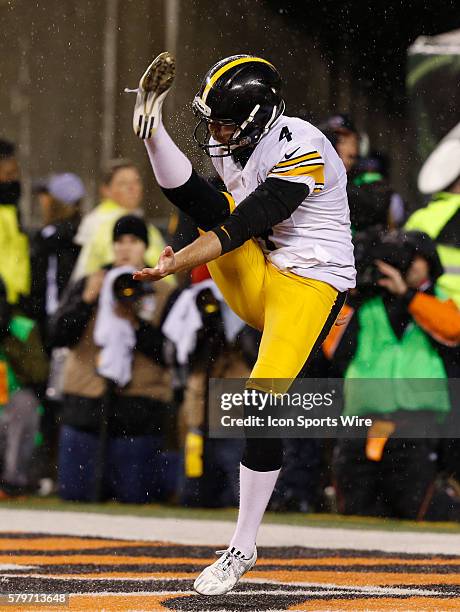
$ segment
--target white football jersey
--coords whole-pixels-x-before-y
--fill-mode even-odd
[[[264,238],[258,239],[266,257],[282,271],[288,270],[301,276],[325,281],[341,292],[354,287],[356,274],[351,236],[349,209],[346,190],[347,178],[344,165],[330,142],[321,131],[306,121],[281,115],[257,145],[244,168],[230,156],[211,158],[215,167],[237,205],[268,178],[305,183],[309,189],[309,194],[289,218],[273,227]],[[210,144],[218,144],[212,138]]]

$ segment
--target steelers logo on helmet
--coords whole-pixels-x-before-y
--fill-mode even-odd
[[[283,113],[285,105],[281,95],[281,77],[275,67],[268,61],[262,58],[250,55],[236,55],[221,60],[208,71],[193,102],[193,110],[200,120],[194,131],[194,138],[198,145],[211,157],[227,157],[237,148],[254,147],[269,130],[278,117]],[[210,144],[212,126],[228,126],[234,128],[228,140],[224,143],[219,142]]]

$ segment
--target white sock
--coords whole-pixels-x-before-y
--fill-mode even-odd
[[[234,547],[242,552],[247,557],[252,556],[255,546],[258,529],[262,521],[264,513],[273,491],[279,474],[281,470],[277,470],[265,472],[255,471],[248,468],[240,463],[240,496],[239,513],[236,528],[230,543],[230,547]]]
[[[161,120],[154,136],[150,139],[144,141],[155,176],[160,187],[167,188],[176,188],[185,184],[191,176],[192,170],[192,165],[190,161],[179,149],[167,132]]]

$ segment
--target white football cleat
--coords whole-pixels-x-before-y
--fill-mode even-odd
[[[234,548],[230,548],[224,551],[216,551],[216,554],[222,554],[222,556],[214,563],[204,569],[194,582],[194,588],[197,593],[204,595],[221,595],[230,591],[239,581],[242,576],[254,566],[257,560],[257,550],[255,547],[253,555],[248,559],[244,557],[242,553]]]
[[[135,134],[142,139],[148,139],[152,137],[159,124],[161,117],[161,110],[163,102],[173,82],[175,74],[175,58],[168,52],[163,52],[155,58],[145,71],[140,80],[138,90],[133,90],[125,89],[126,92],[137,92],[137,97],[134,110],[133,121],[133,129]]]

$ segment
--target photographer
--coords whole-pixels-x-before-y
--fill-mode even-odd
[[[328,118],[318,126],[326,135],[336,150],[344,165],[348,176],[347,193],[350,210],[351,225],[354,232],[361,231],[374,227],[387,228],[394,228],[400,226],[404,219],[404,203],[400,195],[393,190],[388,180],[388,163],[385,155],[375,152],[369,153],[369,142],[366,134],[360,134],[350,117],[346,114],[335,114]]]
[[[170,340],[177,367],[183,371],[185,384],[179,419],[184,468],[180,499],[181,503],[186,506],[221,507],[236,505],[238,501],[238,471],[243,449],[241,440],[229,439],[214,439],[208,437],[209,406],[208,389],[210,378],[242,378],[248,375],[257,355],[259,332],[248,327],[228,308],[205,266],[192,269],[191,275],[192,283],[190,287],[183,289],[169,311],[162,328],[164,334]]]
[[[336,448],[335,472],[340,510],[346,514],[380,515],[401,518],[433,520],[460,520],[460,504],[444,490],[436,488],[438,440],[410,437],[418,420],[430,423],[430,432],[434,438],[450,411],[447,378],[457,367],[460,336],[460,315],[452,301],[443,301],[435,283],[443,271],[434,244],[427,235],[417,232],[394,232],[376,237],[358,237],[356,248],[358,264],[358,292],[350,301],[346,324],[334,330],[336,338],[328,337],[324,350],[340,366],[345,378],[345,415],[371,416],[374,422],[366,440],[340,440]],[[377,392],[369,392],[370,381],[357,383],[351,379],[382,379]]]
[[[426,232],[436,243],[439,256],[444,268],[444,274],[439,280],[439,284],[445,292],[460,308],[460,155],[460,122],[442,139],[425,161],[418,177],[418,187],[422,194],[429,195],[431,199],[426,206],[415,211],[408,220],[406,224],[406,229]]]
[[[162,488],[161,477],[164,470],[162,455],[162,427],[171,397],[170,375],[162,360],[163,337],[158,325],[170,289],[163,283],[141,285],[132,280],[132,271],[142,265],[148,244],[148,232],[143,220],[131,214],[117,220],[113,231],[114,265],[82,279],[69,289],[53,321],[53,340],[55,346],[67,346],[71,348],[64,370],[64,404],[60,437],[59,464],[59,489],[61,498],[75,500],[90,500],[94,498],[96,472],[105,466],[103,477],[104,495],[124,502],[141,503],[157,499]],[[101,458],[100,452],[104,431],[107,435],[106,451]]]
[[[58,417],[60,410],[60,398],[56,391],[55,382],[59,380],[60,366],[65,359],[66,349],[57,349],[52,355],[49,344],[48,329],[50,317],[55,314],[71,275],[81,247],[73,242],[80,220],[80,206],[86,194],[85,188],[80,178],[72,173],[58,173],[38,181],[34,187],[41,215],[41,227],[32,234],[30,241],[31,263],[31,286],[30,295],[21,302],[26,313],[37,323],[45,349],[50,358],[50,376],[42,405],[43,409],[40,421],[40,432],[42,443],[36,455],[36,471],[41,477],[55,479],[58,429]]]

